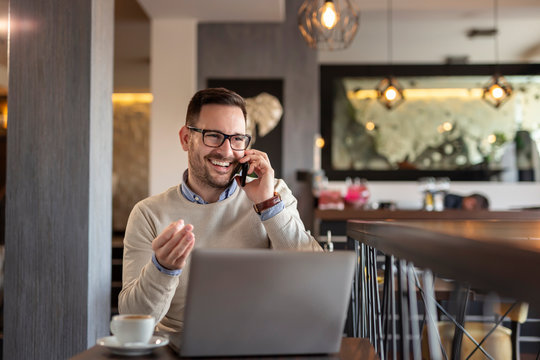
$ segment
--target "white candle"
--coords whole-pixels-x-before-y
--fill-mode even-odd
[[[324,144],[320,135],[321,134],[315,134],[314,138],[313,149],[313,172],[317,172],[321,170],[321,148],[322,148],[321,144]]]

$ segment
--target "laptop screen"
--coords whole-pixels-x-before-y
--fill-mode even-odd
[[[185,313],[184,330],[180,352],[182,356],[219,356],[311,354],[339,352],[350,296],[356,258],[353,252],[318,253],[251,249],[197,249],[192,253]]]

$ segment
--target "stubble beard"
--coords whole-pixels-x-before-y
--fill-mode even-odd
[[[216,154],[211,153],[207,155],[201,159],[196,153],[194,150],[190,151],[188,160],[190,165],[190,172],[193,176],[195,180],[204,186],[210,187],[215,189],[224,190],[231,184],[232,179],[234,176],[234,171],[229,178],[223,180],[219,178],[212,176],[208,167],[207,161],[210,159],[223,160],[229,161],[231,159],[226,159]],[[232,161],[230,167],[234,167],[235,163],[236,162]]]

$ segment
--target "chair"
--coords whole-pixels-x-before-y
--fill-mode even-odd
[[[494,312],[502,317],[510,318],[511,324],[510,329],[501,325],[502,319],[497,322],[466,322],[464,328],[487,353],[497,360],[519,360],[520,356],[519,340],[521,324],[527,320],[528,310],[528,303],[501,303],[495,307]],[[455,325],[449,321],[439,321],[438,328],[442,345],[449,359],[450,358],[454,339]],[[464,335],[461,344],[461,350],[459,359],[487,359],[486,355],[468,337]],[[426,339],[426,329],[423,329],[422,356],[425,359],[431,359]]]

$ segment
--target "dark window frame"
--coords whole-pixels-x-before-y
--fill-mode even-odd
[[[498,73],[505,75],[540,75],[540,64],[507,64],[501,65],[487,64],[465,65],[427,65],[320,65],[320,116],[319,123],[322,136],[325,140],[326,144],[322,151],[321,157],[322,167],[329,180],[344,180],[348,177],[360,177],[375,181],[414,181],[420,178],[429,176],[438,177],[448,177],[453,181],[487,181],[498,175],[498,171],[494,171],[487,169],[461,170],[369,170],[334,170],[331,165],[333,102],[334,82],[344,77],[372,77],[383,78],[390,75],[397,77],[432,76],[486,76],[486,84],[489,80],[489,76]]]

